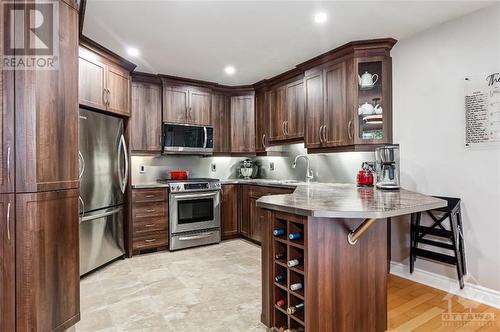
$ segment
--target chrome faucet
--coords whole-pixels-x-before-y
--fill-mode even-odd
[[[312,169],[311,169],[310,165],[310,161],[307,155],[297,155],[292,165],[292,168],[296,168],[297,160],[300,158],[304,158],[306,163],[306,182],[308,183],[314,178]]]

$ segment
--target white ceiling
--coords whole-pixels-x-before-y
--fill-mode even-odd
[[[418,32],[486,6],[492,3],[473,1],[460,2],[442,1],[401,2],[349,1],[326,2],[300,1],[237,1],[227,2],[204,1],[200,2],[184,1],[119,1],[87,0],[83,34],[88,37],[138,65],[136,70],[153,73],[159,73],[210,81],[231,85],[250,84],[283,72],[306,60],[353,40],[390,37],[400,40]],[[323,25],[314,24],[313,17],[317,11],[325,11],[329,17]],[[136,58],[129,57],[125,49],[130,46],[140,49],[140,56]],[[223,70],[226,65],[235,65],[236,72],[235,76],[227,76]]]

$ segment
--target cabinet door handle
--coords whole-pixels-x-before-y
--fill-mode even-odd
[[[111,105],[110,104],[110,98],[111,100],[110,95],[110,90],[108,89],[106,89],[107,93],[107,97],[108,95],[107,100],[107,106]]]
[[[323,143],[323,139],[322,134],[323,126],[322,124],[319,128],[319,137],[320,143]]]
[[[282,130],[284,135],[286,135],[285,126],[285,121],[283,121],[282,124]]]
[[[348,136],[351,141],[352,137],[352,129],[351,131],[352,123],[353,123],[351,119],[348,124]]]
[[[326,129],[327,131],[327,125],[324,125],[323,130],[323,140],[326,144],[327,140],[327,134]]]
[[[107,98],[108,94],[107,96],[107,91],[105,87],[103,90],[103,102],[106,107],[108,104]]]
[[[150,213],[152,212],[155,212],[155,209],[148,209],[145,211]]]
[[[262,136],[262,145],[265,149],[266,148],[265,139],[266,139],[266,135],[264,133]]]
[[[285,134],[288,135],[289,135],[288,125],[288,121],[285,121]]]
[[[7,205],[7,218],[6,222],[7,232],[7,238],[10,242],[11,237],[10,230],[10,210],[11,204],[10,201]]]
[[[10,159],[11,149],[10,144],[7,148],[7,181],[9,184],[11,180],[11,176]]]
[[[156,196],[154,195],[147,195],[144,197],[148,198],[152,198]]]
[[[144,241],[147,243],[151,243],[156,241],[158,239],[149,239]]]
[[[156,225],[154,224],[146,224],[143,226],[148,227],[152,227]]]

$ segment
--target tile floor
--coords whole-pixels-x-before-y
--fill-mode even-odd
[[[81,284],[81,307],[82,319],[73,330],[78,332],[89,331],[160,331],[164,332],[203,331],[217,332],[244,331],[268,331],[260,321],[261,300],[260,287],[260,247],[243,240],[232,240],[216,245],[196,248],[174,252],[162,252],[136,256],[131,259],[118,261],[82,279]]]

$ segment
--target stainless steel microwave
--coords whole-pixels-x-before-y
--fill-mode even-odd
[[[209,155],[213,153],[213,135],[214,131],[213,127],[170,123],[163,123],[163,153],[188,154],[198,154]]]

